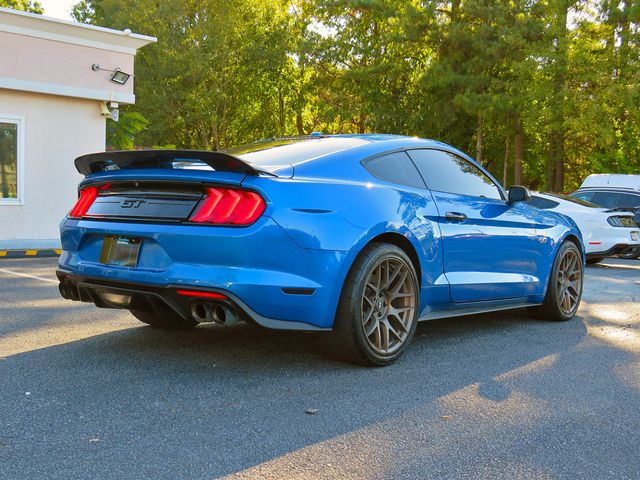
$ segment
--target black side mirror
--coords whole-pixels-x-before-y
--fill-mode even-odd
[[[522,186],[514,185],[509,188],[508,194],[508,198],[507,203],[512,204],[518,202],[526,202],[531,198],[531,194],[527,188]]]

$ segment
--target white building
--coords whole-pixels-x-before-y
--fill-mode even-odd
[[[74,168],[73,161],[78,155],[104,150],[107,117],[116,104],[134,104],[133,75],[121,84],[126,74],[134,74],[134,60],[137,49],[157,40],[153,37],[66,21],[0,7],[0,249],[59,248],[58,224],[76,201],[77,184],[81,177]],[[122,70],[113,79],[116,69]]]

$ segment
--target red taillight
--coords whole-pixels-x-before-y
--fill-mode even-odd
[[[84,216],[87,212],[97,197],[98,193],[98,188],[94,187],[84,187],[80,192],[80,196],[76,204],[73,208],[69,213],[69,218],[80,218]]]
[[[189,290],[177,290],[176,293],[183,296],[201,297],[224,300],[229,299],[226,295],[218,293],[212,292],[193,291]]]
[[[198,223],[224,224],[241,225],[248,225],[254,222],[261,216],[265,209],[265,203],[261,196],[254,192],[245,190],[207,187],[205,190],[206,197],[191,217],[190,221]]]

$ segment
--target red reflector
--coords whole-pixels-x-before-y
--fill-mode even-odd
[[[189,290],[177,290],[176,293],[180,295],[186,296],[199,297],[204,297],[225,300],[229,298],[226,295],[218,293],[212,292],[193,291]]]
[[[80,218],[84,216],[92,205],[98,194],[98,189],[95,187],[85,187],[80,192],[80,196],[76,204],[73,209],[69,213],[69,217],[74,218]]]
[[[205,189],[206,197],[199,207],[190,219],[192,222],[216,224],[248,225],[254,222],[261,216],[265,209],[265,203],[261,196],[255,192],[244,190],[220,188],[212,188],[210,187]]]
[[[592,245],[599,245],[603,243],[601,242],[594,242],[590,241],[589,244]]]

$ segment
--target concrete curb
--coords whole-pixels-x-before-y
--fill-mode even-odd
[[[0,259],[7,258],[22,258],[45,257],[58,257],[61,253],[61,249],[21,249],[19,250],[0,250]]]

